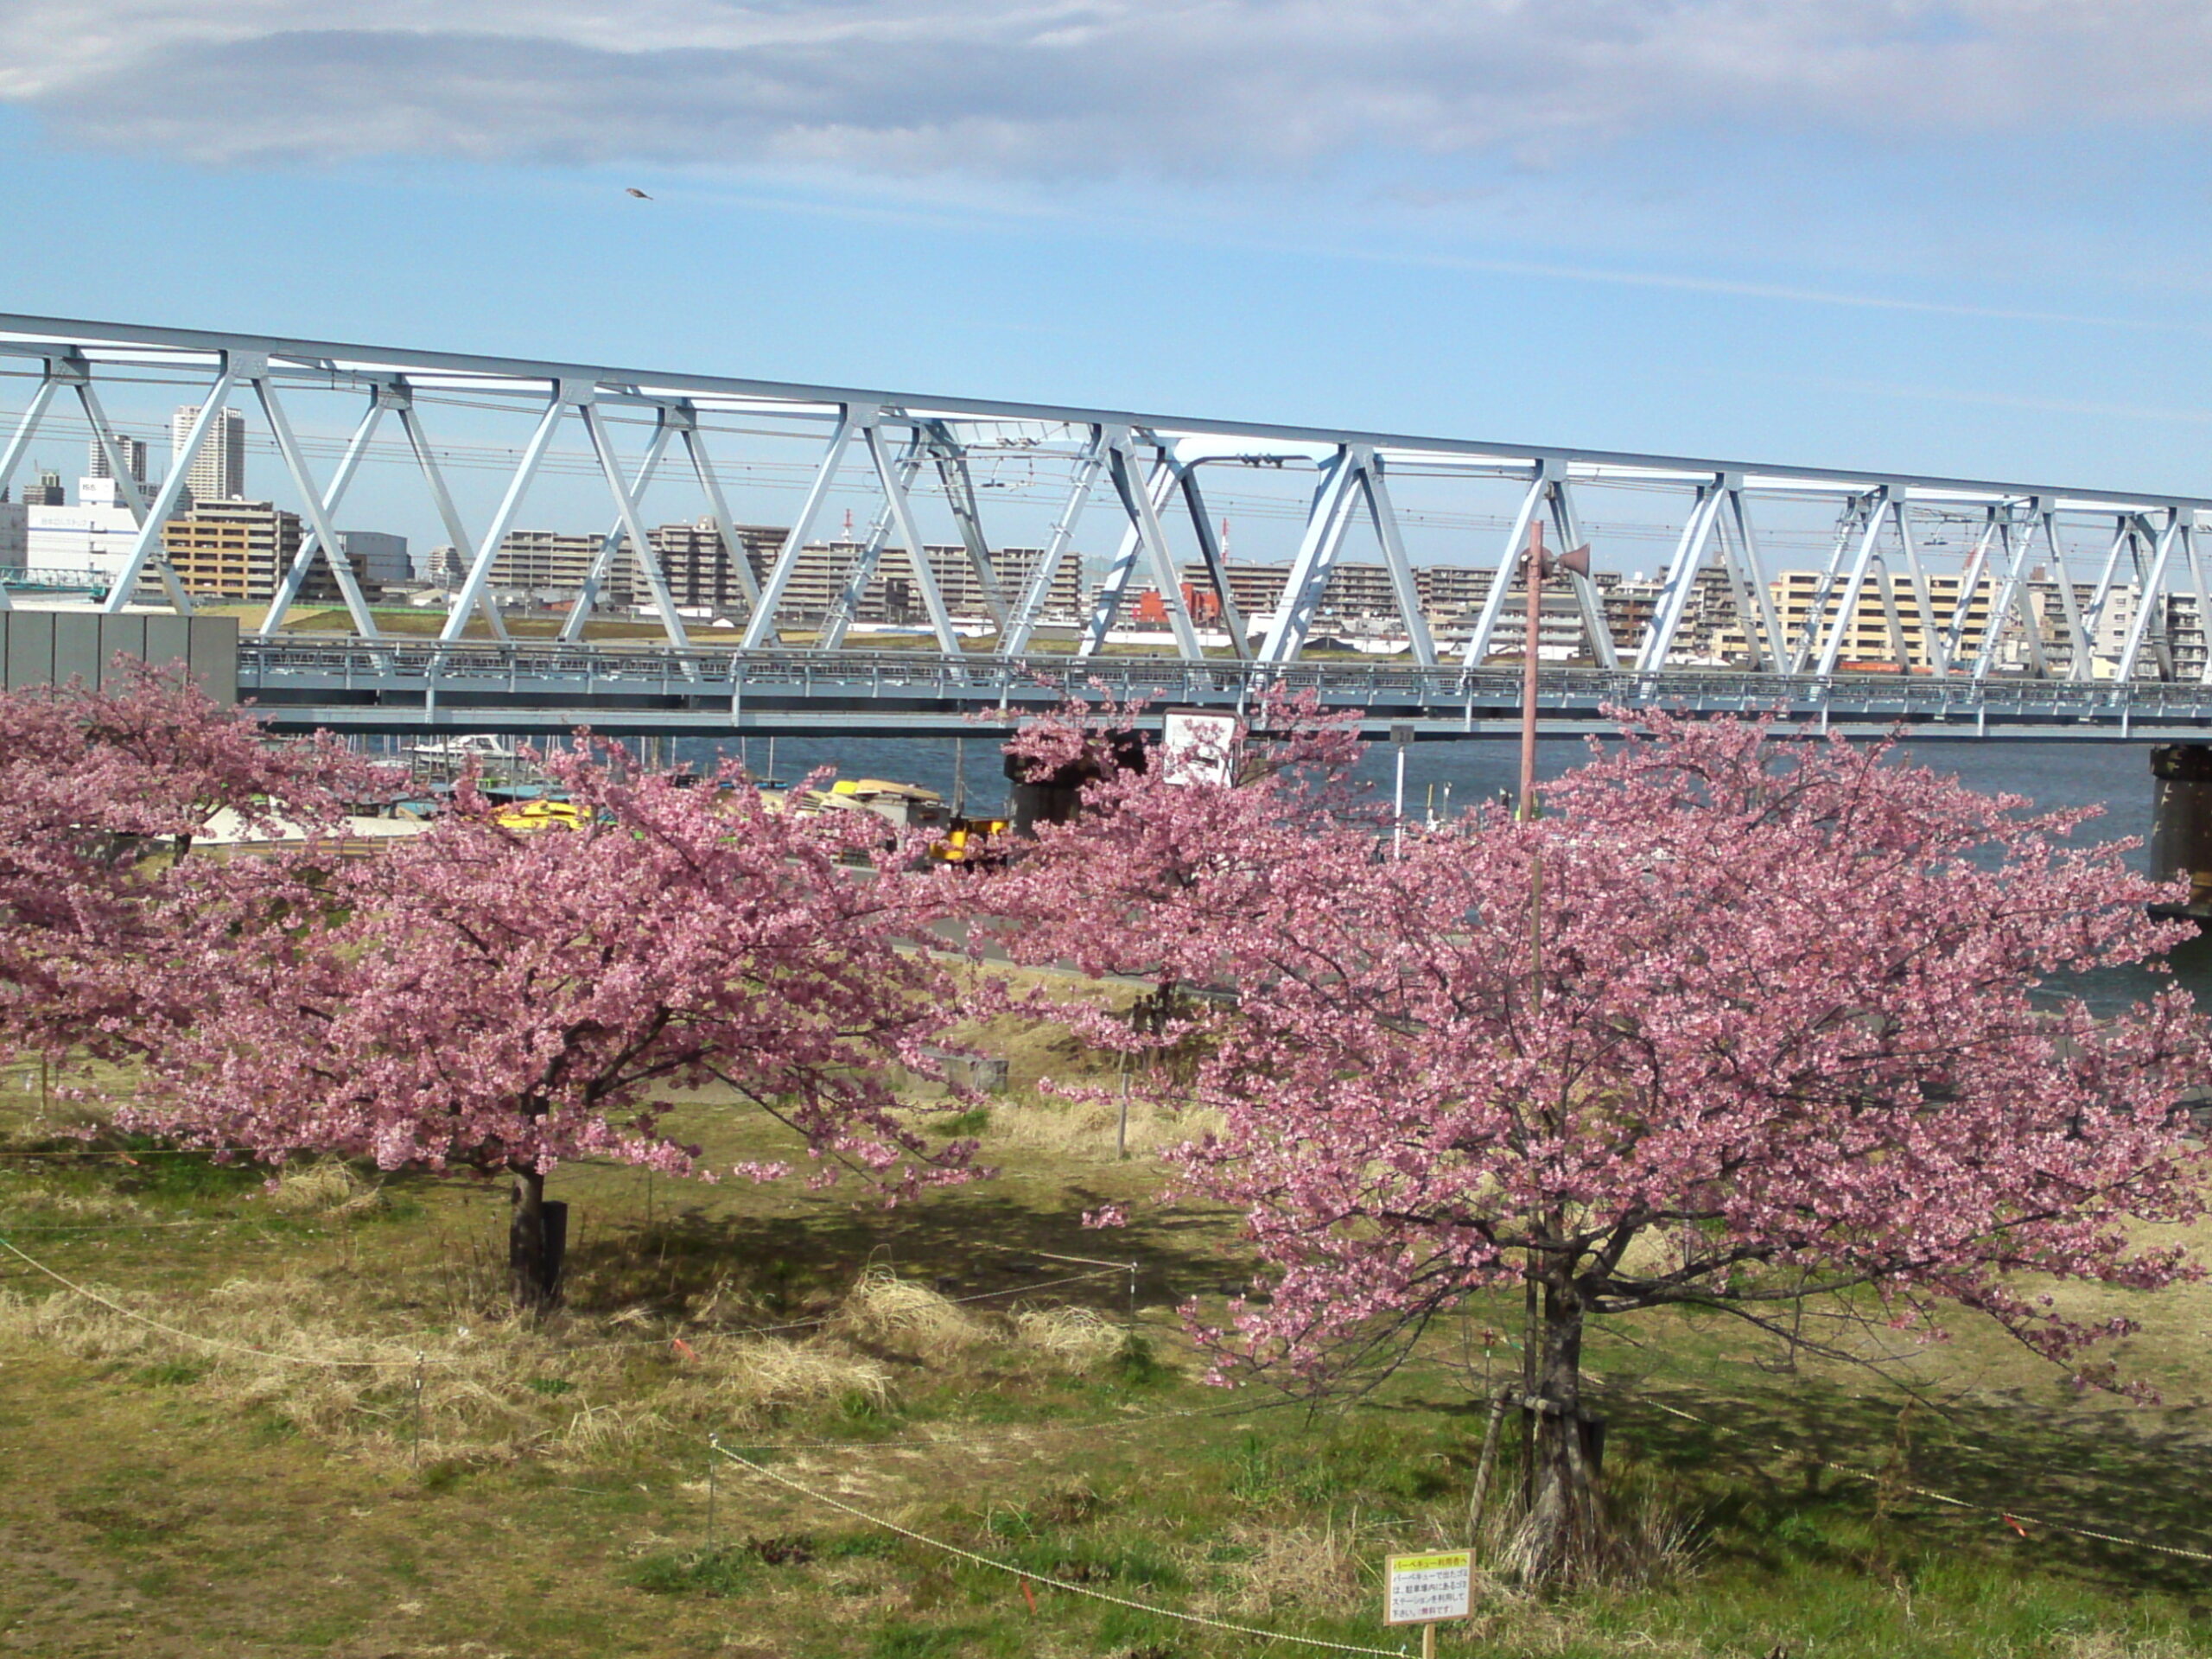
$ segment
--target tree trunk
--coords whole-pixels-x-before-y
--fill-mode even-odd
[[[1597,1489],[1603,1442],[1602,1425],[1585,1415],[1580,1396],[1580,1370],[1585,1312],[1579,1288],[1569,1281],[1545,1284],[1543,1338],[1537,1386],[1529,1408],[1535,1415],[1532,1495],[1519,1553],[1523,1575],[1531,1581],[1573,1578],[1597,1564],[1601,1525]]]
[[[509,1241],[509,1268],[512,1300],[518,1311],[541,1313],[552,1310],[560,1301],[561,1277],[566,1240],[567,1204],[544,1200],[544,1175],[536,1169],[516,1169]]]

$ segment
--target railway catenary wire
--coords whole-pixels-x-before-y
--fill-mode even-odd
[[[969,455],[1047,463],[1044,476],[999,484],[1021,495],[1038,494],[1039,506],[1059,504],[1075,470],[1075,456],[1022,444],[970,444]],[[727,481],[779,493],[804,492],[815,472],[815,460],[778,461],[723,457],[715,463]],[[1213,486],[1207,497],[1211,508],[1244,518],[1287,523],[1303,522],[1307,509],[1299,497],[1256,495]],[[442,441],[429,446],[442,467],[461,471],[512,472],[522,455],[521,445]],[[1457,512],[1399,503],[1397,517],[1404,526],[1441,531],[1503,532],[1515,522],[1510,514]],[[1585,518],[1583,528],[1595,540],[1675,543],[1682,528],[1671,521],[1626,521]],[[554,445],[537,468],[541,474],[600,480],[599,462],[588,449]],[[1761,531],[1761,544],[1770,550],[1824,554],[1830,545],[1831,533],[1775,527]],[[819,434],[728,423],[707,416],[698,424],[702,435],[818,442]],[[417,404],[518,415],[536,412],[526,402],[510,404],[424,392],[417,395]],[[1427,480],[1491,479],[1484,469],[1421,462],[1401,467],[1395,476]],[[410,469],[416,461],[404,439],[378,436],[366,447],[365,460]],[[346,453],[346,436],[298,433],[300,450],[310,458],[334,461]],[[1611,480],[1585,488],[1681,497],[1681,486],[1652,480]],[[80,414],[56,409],[47,416],[49,426],[74,438],[92,430]],[[840,498],[872,499],[878,493],[873,481],[856,474],[832,486]],[[1915,508],[1916,518],[1936,524],[1967,524],[1974,516],[1937,506]],[[273,439],[261,433],[247,435],[248,452],[269,458],[280,454]],[[652,421],[611,412],[603,417],[608,425],[651,429]],[[941,495],[942,490],[926,474],[910,487],[918,498]],[[2094,538],[2069,542],[2067,550],[2086,555],[2099,550]],[[199,382],[175,377],[138,382],[193,389]],[[147,442],[165,442],[167,434],[155,426],[143,426]],[[138,436],[130,422],[113,423],[118,435]],[[20,417],[20,410],[0,409],[0,423]],[[0,378],[27,378],[21,372],[0,370]],[[1108,492],[1103,483],[1094,487],[1094,500]]]

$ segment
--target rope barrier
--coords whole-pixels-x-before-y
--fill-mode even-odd
[[[1166,1421],[1203,1417],[1248,1415],[1263,1411],[1305,1406],[1305,1400],[1291,1398],[1212,1407],[1140,1414],[1082,1421],[1043,1423],[1033,1426],[1033,1432],[1078,1433],[1092,1436],[1146,1427]],[[1004,1446],[1004,1435],[1001,1430],[988,1435],[957,1435],[836,1442],[733,1442],[741,1449],[771,1451],[851,1450],[948,1448],[982,1445]]]
[[[1044,1259],[1113,1268],[1125,1272],[1137,1268],[1141,1264],[1133,1262],[1110,1262],[1102,1259],[1057,1254],[1048,1251],[1025,1249],[1018,1246],[993,1243],[987,1247],[1001,1251]]]
[[[1287,1634],[1159,1606],[1031,1571],[931,1537],[899,1523],[869,1513],[751,1460],[721,1445],[718,1440],[709,1443],[716,1454],[808,1498],[931,1549],[1010,1576],[1159,1618],[1253,1637],[1332,1651],[1399,1659],[1408,1651],[1406,1648],[1383,1649]]]
[[[65,1288],[124,1318],[175,1338],[218,1350],[330,1370],[369,1366],[417,1364],[416,1360],[339,1359],[283,1353],[200,1334],[151,1319],[70,1280],[26,1254],[4,1236],[0,1236],[0,1247]]]
[[[1887,1485],[1945,1505],[1996,1516],[2018,1529],[2023,1525],[2040,1526],[2056,1532],[2133,1548],[2145,1550],[2200,1562],[2212,1562],[2212,1553],[2116,1535],[2040,1517],[2023,1511],[1980,1503],[1815,1456],[1810,1459],[1816,1465],[1870,1484]],[[1656,1400],[1646,1399],[1638,1402],[1715,1432],[1750,1440],[1743,1432]],[[1758,1443],[1789,1456],[1803,1456],[1802,1451],[1775,1441]]]
[[[199,1333],[149,1318],[62,1275],[0,1235],[0,1247],[40,1274],[115,1314],[172,1338],[226,1352],[323,1369],[446,1366],[461,1363],[455,1357],[332,1357],[286,1353]],[[936,1541],[811,1491],[717,1444],[715,1449],[759,1475],[933,1548],[1061,1589],[1166,1617],[1239,1633],[1345,1652],[1392,1656],[1405,1650],[1367,1648],[1287,1636],[1151,1606],[1025,1571]],[[2211,1564],[2212,1553],[2123,1535],[1973,1501],[1826,1459],[1813,1458],[1817,1465],[1872,1484],[1888,1484],[1932,1502],[1999,1518],[2014,1526],[2034,1525],[2071,1536]],[[1128,1270],[1122,1264],[1095,1273],[945,1300],[954,1303],[969,1303],[1116,1276]],[[797,1444],[752,1443],[751,1449],[790,1450],[959,1445],[957,1439],[930,1440]],[[1265,1408],[1203,1408],[1084,1426],[1088,1433],[1160,1421]],[[1646,1399],[1640,1403],[1717,1433],[1749,1440],[1742,1432],[1662,1402]],[[834,1314],[816,1319],[715,1334],[753,1337],[827,1325]],[[658,1337],[582,1345],[562,1351],[575,1353],[643,1346],[664,1347],[677,1338]],[[1769,1440],[1767,1447],[1789,1456],[1802,1456],[1802,1450]]]
[[[130,1163],[148,1158],[172,1156],[213,1156],[206,1149],[184,1147],[155,1148],[138,1150],[105,1149],[87,1147],[83,1148],[54,1148],[24,1150],[0,1150],[0,1159],[45,1160],[60,1161],[74,1161],[93,1159],[118,1159]],[[244,1166],[232,1165],[217,1167],[240,1167]]]
[[[1109,1271],[1077,1275],[943,1300],[949,1304],[961,1305],[1006,1296],[1014,1296],[1116,1276],[1127,1269],[1116,1268]],[[834,1323],[837,1316],[834,1313],[781,1324],[692,1333],[696,1335],[749,1337],[817,1328]],[[561,1351],[565,1353],[581,1353],[628,1347],[665,1346],[678,1337],[671,1336],[581,1344]]]
[[[296,1227],[308,1224],[308,1218],[281,1215],[270,1215],[170,1221],[37,1225],[10,1224],[6,1230],[18,1234],[75,1234],[105,1232],[130,1232],[173,1229],[270,1226],[274,1224]]]
[[[428,1358],[418,1352],[413,1358],[334,1357],[292,1354],[207,1336],[149,1318],[60,1274],[0,1235],[0,1248],[39,1274],[73,1293],[123,1318],[175,1338],[219,1351],[279,1362],[334,1370],[362,1368],[447,1366],[461,1363],[457,1357]],[[2122,1535],[1968,1500],[1825,1459],[1814,1458],[1815,1465],[1870,1484],[1889,1484],[1926,1499],[1965,1510],[1993,1516],[2010,1523],[2040,1526],[2068,1535],[2212,1564],[2212,1553]],[[1020,1570],[937,1542],[812,1492],[718,1446],[715,1449],[766,1477],[921,1542],[1007,1572],[1020,1573]],[[1128,1272],[1128,1264],[1112,1264],[1093,1273],[944,1300],[950,1303],[964,1304],[1086,1282]],[[1084,1426],[1090,1432],[1181,1417],[1228,1414],[1256,1408],[1199,1408]],[[836,1316],[825,1315],[804,1320],[704,1334],[749,1337],[825,1326]],[[1717,1433],[1750,1439],[1740,1431],[1659,1401],[1646,1399],[1640,1403]],[[658,1337],[576,1345],[561,1352],[581,1353],[636,1347],[666,1347],[677,1338]],[[1245,1634],[1266,1636],[1266,1632],[1123,1601],[1125,1605]],[[866,1449],[906,1445],[940,1446],[962,1444],[957,1440],[816,1443],[824,1448],[841,1445]],[[1276,1638],[1350,1652],[1388,1655],[1403,1651],[1353,1647],[1283,1636]],[[1024,1575],[1076,1593],[1120,1600],[1080,1586],[1063,1584],[1033,1573]],[[1802,1456],[1801,1450],[1770,1441],[1768,1448],[1791,1456]],[[802,1446],[753,1442],[753,1449],[809,1449]],[[150,1226],[201,1224],[143,1224]]]

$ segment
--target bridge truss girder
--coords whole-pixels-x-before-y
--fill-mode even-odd
[[[328,566],[357,638],[380,644],[378,621],[338,543],[338,519],[388,414],[395,420],[463,572],[439,632],[456,645],[477,626],[508,639],[493,577],[505,543],[561,433],[578,428],[613,513],[556,637],[577,644],[626,551],[671,653],[690,644],[666,570],[644,524],[645,495],[679,446],[744,612],[741,652],[773,652],[787,626],[814,627],[820,650],[839,651],[887,549],[902,542],[938,650],[971,655],[920,532],[914,493],[926,471],[951,518],[997,658],[1031,652],[1056,581],[1098,495],[1116,509],[1116,547],[1072,648],[1079,659],[1103,653],[1138,582],[1159,593],[1178,657],[1285,666],[1306,654],[1357,521],[1371,529],[1404,657],[1426,671],[1441,654],[1407,539],[1421,525],[1428,553],[1502,571],[1450,654],[1471,671],[1491,656],[1517,552],[1539,518],[1560,547],[1576,545],[1593,492],[1667,492],[1673,549],[1629,664],[1639,677],[1662,674],[1677,660],[1707,573],[1715,571],[1749,670],[1827,677],[1867,664],[1853,655],[1863,617],[1878,609],[1891,666],[1944,677],[2171,678],[2182,669],[2173,601],[2211,610],[2197,533],[2212,499],[1209,420],[34,317],[0,315],[0,360],[31,383],[19,416],[0,437],[0,489],[7,488],[67,393],[116,477],[128,477],[99,390],[109,380],[197,381],[200,410],[152,499],[123,489],[136,526],[103,606],[111,612],[140,603],[148,582],[180,612],[194,602],[164,551],[163,526],[182,506],[188,465],[234,398],[245,400],[268,430],[305,524],[257,632],[275,634],[320,561]],[[1241,464],[1312,469],[1314,485],[1275,611],[1244,617],[1201,482],[1205,467]],[[821,444],[802,505],[767,568],[756,578],[705,437],[736,417]],[[456,507],[419,405],[465,391],[535,416],[489,514],[474,526]],[[1004,454],[1006,430],[1033,426],[1031,455],[1066,474],[1065,502],[1019,581],[981,505],[976,458]],[[825,613],[800,614],[791,582],[858,442],[879,508]],[[1784,614],[1768,554],[1777,505],[1834,514],[1835,539],[1803,605]],[[319,480],[292,423],[296,397],[335,390],[366,400],[335,464]],[[1396,495],[1477,486],[1517,493],[1502,543],[1461,509],[1405,509]],[[1599,586],[1578,576],[1569,589],[1584,657],[1605,671],[1621,665]],[[1956,576],[1930,561],[1936,525],[1971,531]],[[642,454],[625,465],[610,410],[652,422]],[[1185,588],[1211,588],[1220,638],[1203,638]],[[2102,552],[2094,580],[2078,582],[2070,565],[2085,537]],[[1457,514],[1448,535],[1428,531],[1439,510]],[[1594,525],[1595,553],[1606,563],[1608,525]]]

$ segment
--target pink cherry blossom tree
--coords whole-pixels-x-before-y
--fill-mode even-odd
[[[1214,985],[1230,975],[1271,883],[1306,858],[1370,850],[1382,820],[1351,778],[1362,750],[1351,717],[1324,712],[1310,693],[1266,697],[1223,753],[1169,753],[1154,742],[1132,743],[1147,721],[1146,705],[1070,694],[1057,709],[1022,728],[1006,745],[1010,773],[1080,782],[1080,815],[1066,823],[1039,823],[1020,857],[984,881],[974,918],[976,934],[1025,966],[1065,963],[1093,977],[1147,983],[1135,1023],[1075,1003],[1060,1006],[1059,1018],[1082,1017],[1095,1045],[1128,1051],[1160,1046],[1186,1027],[1187,988]],[[1203,781],[1209,774],[1227,776],[1234,788]]]
[[[216,813],[227,809],[249,825],[308,836],[335,826],[349,805],[391,798],[399,776],[358,758],[330,737],[273,741],[251,709],[220,706],[180,673],[119,660],[103,687],[23,688],[0,693],[0,1046],[57,1052],[80,1046],[102,1053],[129,1053],[143,1026],[175,1017],[197,995],[194,982],[163,974],[175,937],[209,922],[198,910],[206,893],[185,869],[186,855]]]
[[[925,1049],[964,1013],[959,984],[934,956],[904,949],[934,916],[945,884],[901,868],[914,849],[881,850],[882,821],[865,815],[780,813],[733,772],[687,786],[674,776],[632,776],[613,752],[582,741],[546,765],[589,822],[582,829],[513,832],[465,790],[461,810],[379,856],[327,873],[322,925],[269,925],[246,941],[208,940],[205,972],[219,984],[200,1019],[156,1052],[122,1121],[186,1141],[273,1160],[310,1151],[370,1159],[385,1170],[461,1168],[513,1178],[510,1262],[518,1306],[543,1310],[556,1300],[563,1210],[546,1203],[546,1177],[563,1159],[602,1156],[674,1173],[706,1173],[700,1150],[663,1135],[658,1119],[685,1093],[715,1083],[786,1127],[822,1181],[850,1169],[895,1199],[926,1185],[972,1178],[969,1140],[933,1144],[902,1115],[887,1068],[938,1069]],[[764,1180],[790,1173],[786,1164],[747,1164],[740,1172]]]
[[[1520,1286],[1530,1300],[1522,1407],[1532,1415],[1532,1494],[1522,1559],[1535,1576],[1572,1572],[1598,1527],[1581,1360],[1591,1320],[1673,1306],[1721,1310],[1767,1329],[1808,1296],[1869,1298],[1898,1323],[1931,1330],[1941,1304],[1978,1312],[2082,1378],[2110,1380],[2083,1350],[2126,1323],[2066,1318],[2037,1283],[2056,1278],[2152,1289],[2200,1272],[2180,1249],[2141,1243],[2141,1230],[2201,1216],[2206,1160],[2174,1103],[2208,1075],[2204,1024],[2177,988],[2103,1020],[2053,983],[2081,970],[2154,959],[2178,937],[2144,909],[2159,890],[2126,870],[2120,848],[2072,845],[2082,813],[2036,815],[1874,747],[1778,740],[1768,723],[1649,716],[1618,747],[1548,787],[1546,817],[1521,824],[1486,810],[1387,849],[1317,836],[1295,852],[1274,841],[1262,802],[1249,823],[1201,789],[1117,779],[1123,808],[1077,823],[1063,868],[1104,871],[1088,926],[1154,938],[1159,908],[1124,872],[1175,824],[1208,826],[1229,924],[1213,948],[1240,989],[1188,1084],[1155,1082],[1162,1102],[1211,1108],[1224,1128],[1172,1154],[1181,1189],[1241,1208],[1270,1291],[1202,1330],[1223,1380],[1272,1371],[1313,1383],[1403,1351],[1430,1322],[1486,1294]]]

